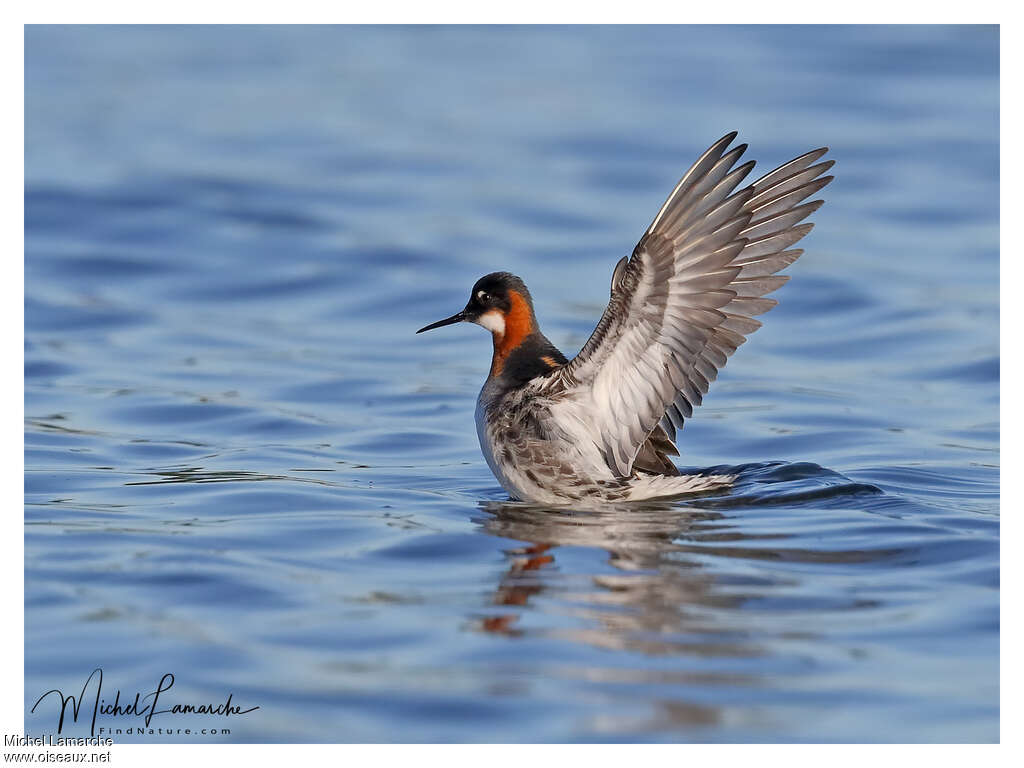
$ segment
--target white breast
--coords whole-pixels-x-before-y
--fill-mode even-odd
[[[508,490],[507,481],[497,464],[494,458],[493,444],[487,430],[486,415],[485,387],[478,398],[475,414],[475,419],[479,443],[484,457],[490,469],[501,485]]]

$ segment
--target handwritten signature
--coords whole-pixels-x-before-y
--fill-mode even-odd
[[[129,716],[144,717],[145,726],[148,728],[154,715],[163,714],[198,715],[215,715],[226,716],[246,714],[260,708],[256,706],[245,709],[232,702],[233,694],[229,693],[225,701],[219,704],[176,704],[166,709],[157,709],[160,696],[170,690],[174,683],[174,675],[170,673],[163,674],[155,690],[145,695],[137,691],[132,701],[126,705],[120,702],[121,691],[117,690],[113,702],[109,703],[102,698],[103,668],[95,668],[86,680],[78,696],[65,694],[58,689],[51,689],[40,696],[30,710],[33,714],[43,700],[55,693],[60,699],[60,710],[57,733],[62,731],[70,704],[73,722],[77,723],[91,683],[95,680],[95,694],[92,707],[90,736],[95,736],[97,715],[118,717]]]

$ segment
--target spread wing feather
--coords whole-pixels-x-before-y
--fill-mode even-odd
[[[616,475],[627,478],[635,468],[670,473],[676,431],[693,412],[729,357],[761,324],[755,318],[778,303],[764,296],[780,287],[789,278],[775,274],[801,256],[802,250],[789,248],[813,227],[803,222],[823,201],[803,202],[833,180],[823,175],[834,162],[817,162],[828,149],[811,150],[737,191],[755,163],[736,165],[747,145],[726,150],[737,134],[732,132],[711,146],[679,181],[628,260],[621,260],[614,270],[610,302],[591,337],[573,360],[548,375],[545,390],[557,400],[571,401],[573,414],[587,413],[587,437],[593,440]]]

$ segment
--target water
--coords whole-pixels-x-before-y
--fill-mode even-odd
[[[26,33],[25,620],[26,728],[32,735],[56,730],[54,697],[28,710],[51,687],[77,694],[93,668],[104,669],[103,700],[153,691],[166,672],[176,677],[160,704],[224,702],[260,709],[237,717],[155,715],[151,728],[228,727],[231,734],[119,736],[134,741],[997,741],[999,648],[998,31],[982,27],[706,28],[28,28]],[[494,269],[512,269],[531,285],[546,334],[572,355],[600,317],[612,264],[630,250],[683,170],[711,142],[735,127],[764,171],[819,144],[830,144],[838,173],[776,311],[732,360],[681,437],[682,465],[739,467],[733,492],[680,504],[566,514],[509,502],[481,460],[473,424],[474,399],[489,366],[489,341],[478,327],[458,326],[415,337],[414,329],[462,308],[474,279]],[[98,727],[138,727],[141,717],[99,717]],[[64,735],[89,733],[88,719],[68,716]]]

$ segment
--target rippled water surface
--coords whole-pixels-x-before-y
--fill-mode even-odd
[[[998,739],[999,602],[998,37],[995,28],[29,28],[26,34],[25,462],[26,722],[30,734],[56,730],[54,699],[27,711],[48,688],[77,694],[92,668],[104,668],[103,699],[153,691],[164,672],[176,677],[160,704],[232,701],[256,712],[224,718],[156,714],[151,727],[230,727],[230,735],[122,736],[123,741],[990,741]],[[764,171],[814,146],[831,145],[836,177],[777,308],[731,362],[681,436],[682,466],[733,466],[741,478],[730,493],[673,504],[564,512],[509,502],[480,457],[473,421],[474,398],[489,366],[490,340],[473,325],[413,336],[414,329],[462,308],[474,279],[497,268],[515,271],[531,286],[546,334],[570,356],[585,340],[604,307],[612,264],[630,250],[683,170],[714,140],[734,128]],[[100,716],[98,726],[132,727],[142,718]],[[84,715],[64,733],[89,732]]]

